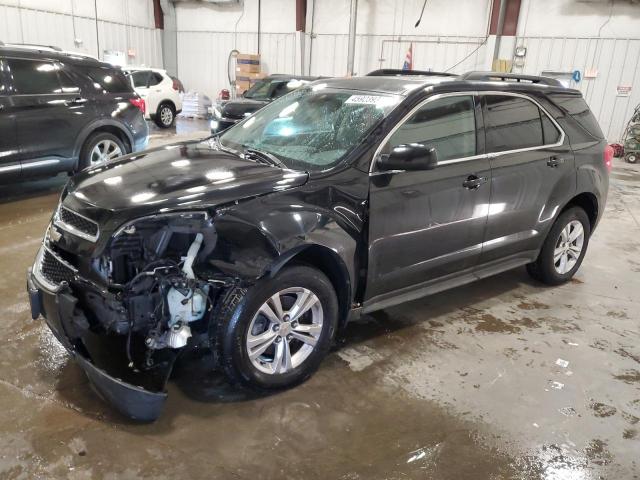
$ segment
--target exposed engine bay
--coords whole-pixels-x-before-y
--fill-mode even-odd
[[[196,272],[197,259],[207,256],[216,245],[216,232],[207,214],[202,213],[172,215],[158,215],[123,226],[116,232],[102,255],[93,259],[90,267],[93,272],[108,289],[84,288],[72,284],[72,291],[83,315],[75,318],[75,331],[85,344],[91,343],[87,338],[97,341],[109,339],[123,345],[126,361],[126,369],[135,374],[166,369],[166,377],[170,372],[170,366],[179,350],[189,345],[196,346],[207,345],[209,340],[209,321],[216,298],[226,281],[217,279],[205,269],[200,277]],[[152,389],[164,388],[164,380],[152,382]],[[118,375],[126,377],[121,368]],[[150,385],[138,379],[138,384]]]

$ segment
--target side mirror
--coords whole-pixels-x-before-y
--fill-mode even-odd
[[[426,170],[434,169],[438,163],[436,149],[431,146],[427,146],[417,143],[399,145],[393,148],[390,154],[384,154],[379,156],[377,163],[378,168],[383,171],[394,170],[405,170],[409,171]]]

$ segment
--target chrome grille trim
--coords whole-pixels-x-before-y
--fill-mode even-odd
[[[58,226],[62,229],[74,235],[94,243],[96,242],[99,236],[99,228],[98,223],[84,216],[61,205],[60,205],[57,210],[54,217],[54,224]],[[62,210],[64,210],[67,214],[78,217],[82,220],[89,223],[95,227],[95,234],[91,231],[86,231],[79,227],[63,220],[62,215]]]
[[[65,268],[69,270],[69,274],[74,277],[77,275],[77,269],[63,259],[50,248],[43,243],[36,257],[32,270],[37,281],[43,286],[52,292],[57,292],[61,287],[62,282],[58,283],[47,277],[47,273],[43,271],[43,267],[45,260],[45,255],[49,255],[55,261],[60,264],[60,267]]]

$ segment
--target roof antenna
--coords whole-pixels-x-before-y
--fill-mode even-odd
[[[420,25],[424,12],[426,5],[428,0],[425,0],[421,11],[420,16],[416,23],[414,28],[416,28]]]

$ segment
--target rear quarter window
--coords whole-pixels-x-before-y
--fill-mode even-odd
[[[550,94],[549,97],[552,102],[563,111],[568,114],[591,136],[598,139],[603,139],[604,135],[595,117],[589,108],[586,102],[581,96],[564,94]]]

